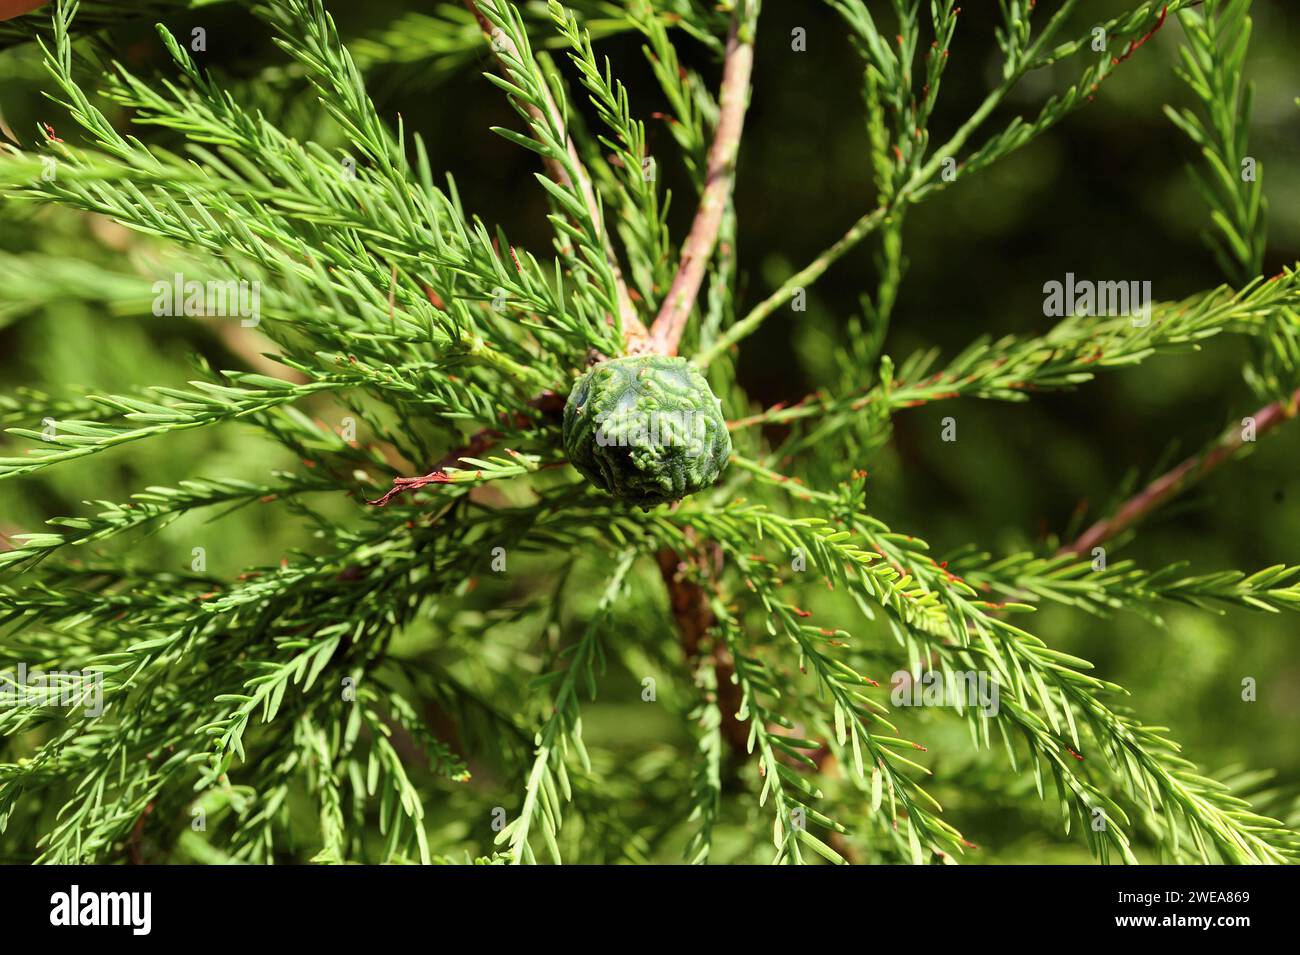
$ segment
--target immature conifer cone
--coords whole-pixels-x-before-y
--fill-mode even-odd
[[[684,359],[659,355],[642,355],[608,360],[595,365],[574,385],[565,407],[563,429],[565,448],[573,465],[597,487],[625,501],[646,506],[679,499],[714,484],[725,468],[732,447],[719,401],[701,374]]]

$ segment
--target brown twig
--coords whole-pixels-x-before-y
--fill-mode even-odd
[[[544,157],[544,164],[551,179],[564,187],[577,189],[598,231],[614,277],[623,332],[631,353],[646,351],[650,335],[636,313],[619,262],[603,220],[593,185],[551,92],[548,86],[542,83],[545,111],[530,104],[525,105],[528,113],[536,120],[562,133],[574,176],[563,163],[553,157]],[[501,61],[501,54],[505,53],[516,59],[521,59],[518,49],[511,39],[493,25],[478,8],[479,2],[491,4],[494,0],[464,0],[464,4],[473,15]],[[508,69],[502,61],[502,69]]]
[[[424,475],[413,477],[395,477],[391,488],[379,498],[366,502],[372,505],[381,507],[387,505],[395,496],[436,484],[451,483],[445,469],[456,464],[464,457],[476,458],[480,456],[493,446],[501,436],[501,432],[491,429],[484,429],[471,437],[467,444],[449,453],[441,459],[432,471]]]
[[[721,731],[733,751],[742,757],[748,753],[748,726],[735,716],[742,708],[741,690],[734,678],[735,670],[734,662],[727,651],[709,638],[709,634],[717,622],[703,586],[683,572],[687,569],[686,563],[673,549],[663,548],[657,554],[660,571],[668,592],[671,609],[681,635],[681,643],[689,664],[699,660],[707,647],[715,669],[717,702],[721,713]],[[695,565],[715,580],[722,570],[722,549],[715,543],[709,543],[702,549],[702,556]]]
[[[655,352],[674,356],[703,279],[707,265],[715,247],[724,212],[734,184],[734,173],[749,95],[754,55],[752,38],[743,35],[742,4],[737,4],[727,41],[719,99],[719,118],[713,142],[708,153],[705,185],[691,229],[681,249],[678,270],[651,328],[651,344]]]
[[[1167,4],[1161,11],[1159,18],[1150,30],[1137,40],[1131,41],[1123,54],[1118,57],[1112,57],[1112,65],[1118,65],[1126,61],[1155,35],[1166,22],[1168,7]]]
[[[1211,451],[1189,457],[1174,468],[1152,482],[1131,498],[1111,516],[1096,522],[1072,543],[1062,547],[1057,554],[1073,553],[1080,556],[1090,553],[1093,548],[1126,530],[1238,452],[1246,442],[1241,428],[1229,432]],[[1261,436],[1294,417],[1300,401],[1300,389],[1287,401],[1276,401],[1254,412],[1255,438]]]
[[[465,444],[445,454],[428,474],[415,477],[396,477],[392,487],[379,498],[366,503],[376,506],[385,506],[397,495],[435,484],[448,483],[445,469],[456,464],[464,457],[479,457],[494,445],[503,436],[500,431],[493,429],[482,429],[471,436]],[[563,412],[564,397],[548,391],[529,402],[529,406],[548,416],[554,417]],[[525,428],[531,419],[520,411],[513,414],[515,426]],[[509,415],[502,414],[504,419],[509,420]]]

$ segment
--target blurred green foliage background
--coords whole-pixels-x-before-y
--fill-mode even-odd
[[[1044,333],[1042,284],[1073,271],[1079,278],[1151,280],[1156,299],[1176,299],[1224,281],[1199,236],[1208,216],[1184,168],[1194,150],[1160,111],[1190,100],[1173,71],[1181,30],[1171,21],[1084,109],[993,168],[942,192],[910,213],[904,236],[909,264],[886,350],[897,359],[934,345],[950,356],[979,334]],[[1248,343],[1225,335],[1198,353],[1159,358],[1103,377],[1073,393],[1041,395],[1024,404],[966,401],[902,412],[893,443],[871,464],[873,509],[891,525],[924,534],[938,552],[972,542],[995,553],[1050,547],[1085,501],[1089,521],[1111,509],[1123,490],[1204,445],[1255,407],[1240,374]],[[0,207],[0,396],[26,386],[61,397],[184,382],[198,361],[225,368],[256,364],[257,338],[217,324],[151,316],[149,287],[170,254],[147,237],[58,209]],[[766,0],[737,189],[743,304],[752,304],[828,245],[874,203],[859,86],[862,68],[833,10],[802,0]],[[1300,788],[1300,626],[1292,616],[1165,610],[1164,626],[1130,613],[1103,620],[1059,608],[1039,611],[1033,629],[1056,647],[1094,661],[1099,675],[1127,687],[1145,721],[1169,726],[1193,758],[1210,769],[1275,769],[1282,790]],[[542,192],[532,186],[533,157],[486,131],[515,121],[501,95],[478,75],[491,64],[482,49],[468,55],[373,66],[372,91],[382,111],[425,135],[434,168],[454,172],[466,206],[540,251],[549,243]],[[1144,524],[1136,538],[1111,551],[1152,568],[1185,559],[1193,573],[1300,562],[1300,423],[1285,427]],[[0,533],[30,532],[51,516],[83,514],[86,499],[124,500],[133,491],[194,476],[259,476],[284,463],[284,452],[249,429],[226,426],[144,443],[0,486]],[[1300,111],[1294,50],[1300,39],[1300,6],[1282,2],[1256,2],[1250,77],[1258,86],[1251,140],[1269,204],[1268,273],[1300,259]],[[997,757],[974,756],[960,721],[936,719],[922,729],[951,821],[989,847],[971,861],[1086,861],[1081,842],[1062,838],[1037,800],[1007,800],[1005,785],[980,785],[1005,771]],[[809,290],[807,312],[778,311],[742,348],[741,375],[757,402],[795,401],[828,377],[861,293],[875,286],[871,252],[864,244]],[[207,514],[187,517],[146,538],[110,542],[110,559],[183,575],[197,543],[207,548],[208,572],[225,578],[309,544],[309,524],[267,520],[255,505],[210,526]],[[311,96],[274,93],[259,78],[284,62],[256,20],[232,3],[166,18],[178,36],[197,24],[207,29],[206,64],[297,136],[339,145]],[[963,11],[933,126],[948,132],[972,110],[996,78],[995,3],[978,0]],[[0,114],[18,141],[31,145],[38,121],[69,129],[61,108],[43,98],[39,51],[29,44],[0,52]],[[587,709],[587,736],[654,763],[653,743],[682,729],[616,702]],[[598,42],[631,92],[634,113],[648,120],[651,148],[673,153],[671,136],[651,114],[664,108],[635,36],[615,34]],[[148,23],[126,23],[110,32],[105,50],[142,73],[167,61]],[[332,3],[345,37],[376,38],[413,3]],[[1074,79],[1072,64],[1038,73],[993,119],[1032,109]],[[98,269],[141,273],[137,298],[96,276]],[[1075,18],[1077,33],[1125,4],[1099,1]],[[715,77],[707,51],[682,37],[682,58]],[[676,158],[659,163],[668,185],[688,195]],[[940,441],[940,418],[957,417],[958,442]],[[417,657],[428,635],[413,632],[399,650]],[[1244,677],[1258,680],[1258,703],[1241,702]],[[682,201],[670,216],[679,237],[691,211]],[[807,52],[790,50],[795,27],[807,29]],[[443,821],[452,839],[465,835],[449,808]],[[348,504],[318,500],[323,513],[344,515]],[[485,785],[516,786],[476,766]],[[140,135],[174,145],[174,137],[149,129]]]

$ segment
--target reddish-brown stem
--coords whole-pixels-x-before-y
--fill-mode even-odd
[[[1062,547],[1057,554],[1073,553],[1082,556],[1090,553],[1093,548],[1123,532],[1237,453],[1245,443],[1244,429],[1235,428],[1208,452],[1190,457],[1152,482],[1131,498],[1111,516],[1096,522],[1072,543]],[[1300,402],[1300,389],[1286,401],[1276,401],[1254,412],[1254,436],[1258,438],[1293,417]]]
[[[1112,65],[1117,65],[1128,60],[1134,53],[1151,39],[1165,23],[1168,11],[1167,4],[1161,11],[1159,18],[1151,29],[1139,39],[1131,41],[1124,53],[1120,57],[1112,57]]]
[[[495,429],[482,429],[471,436],[464,445],[446,454],[428,474],[416,477],[399,477],[394,479],[392,487],[381,497],[367,503],[377,506],[385,506],[397,495],[435,484],[449,483],[444,469],[457,464],[464,457],[479,457],[495,444],[503,435]],[[564,408],[564,397],[548,391],[529,402],[529,406],[548,416],[558,416]],[[531,419],[523,413],[516,411],[513,415],[515,426],[525,428]],[[508,421],[512,415],[503,414],[502,418]]]
[[[742,37],[742,5],[738,4],[728,36],[719,99],[719,120],[708,155],[704,190],[690,231],[681,249],[678,270],[651,328],[651,342],[654,352],[675,355],[715,246],[723,217],[734,184],[734,173],[749,96],[754,54],[752,39]]]
[[[680,633],[683,650],[689,664],[698,661],[708,647],[715,673],[717,702],[721,715],[721,732],[733,751],[742,757],[748,753],[748,726],[736,717],[742,707],[741,689],[734,679],[734,662],[724,648],[707,637],[717,622],[703,586],[682,572],[687,569],[682,558],[670,548],[663,548],[657,555],[662,577],[668,592],[672,612]],[[703,546],[703,558],[696,563],[712,578],[716,578],[722,571],[722,554],[719,545],[712,543]]]
[[[480,456],[496,443],[501,436],[500,432],[490,429],[485,429],[472,436],[468,443],[445,456],[430,473],[415,477],[400,477],[394,478],[392,487],[379,498],[366,502],[372,505],[381,507],[387,505],[395,496],[432,485],[449,483],[450,479],[445,469],[456,464],[464,457],[476,458]]]

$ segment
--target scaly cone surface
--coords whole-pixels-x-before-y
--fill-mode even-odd
[[[659,355],[643,355],[606,360],[592,367],[577,381],[565,406],[563,430],[565,447],[573,465],[596,486],[619,499],[646,506],[677,500],[715,484],[725,468],[732,446],[720,403],[701,374],[684,359]]]

